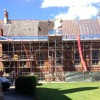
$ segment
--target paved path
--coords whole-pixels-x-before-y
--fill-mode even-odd
[[[9,90],[9,91],[2,92],[4,93],[4,100],[35,100],[31,97],[28,97],[24,95],[19,95],[15,93],[14,88],[15,87],[11,87]]]
[[[4,94],[4,100],[35,100],[33,99],[28,97],[22,96],[11,94]]]

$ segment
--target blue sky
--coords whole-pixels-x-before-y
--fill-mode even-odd
[[[3,15],[4,9],[7,9],[9,13],[9,19],[13,20],[18,19],[28,19],[32,20],[30,19],[41,20],[47,20],[48,18],[53,19],[57,18],[68,19],[77,19],[77,18],[81,19],[96,18],[98,10],[98,9],[100,6],[100,0],[0,0],[0,19],[4,20],[3,19]]]

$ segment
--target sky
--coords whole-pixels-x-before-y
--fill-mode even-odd
[[[48,18],[51,19],[61,19],[65,20],[80,19],[86,19],[97,18],[98,12],[99,7],[100,9],[100,0],[0,0],[0,19],[3,20],[4,13],[4,9],[8,9],[7,10],[9,14],[9,19],[12,20],[48,20]]]

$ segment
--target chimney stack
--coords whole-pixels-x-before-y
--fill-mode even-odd
[[[4,24],[7,24],[8,22],[8,13],[6,9],[4,9]]]
[[[3,36],[3,31],[4,30],[0,29],[0,36]]]

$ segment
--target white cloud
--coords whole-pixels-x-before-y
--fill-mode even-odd
[[[96,16],[97,12],[97,8],[94,6],[92,5],[96,3],[100,4],[100,0],[42,0],[42,3],[41,8],[55,7],[68,7],[68,11],[67,13],[67,8],[66,9],[66,13],[61,13],[55,16],[55,18],[69,19],[73,19],[77,18],[82,19],[87,19],[93,17],[91,16]]]
[[[71,7],[69,8],[67,13],[60,13],[60,14],[55,16],[55,18],[69,19],[74,19],[78,18],[81,19],[89,19],[93,16],[96,16],[97,12],[97,11],[96,7],[89,5],[91,6],[85,7]]]

